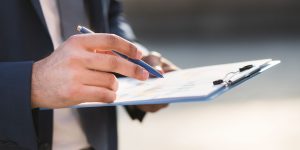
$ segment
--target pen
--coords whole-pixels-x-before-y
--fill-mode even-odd
[[[121,57],[127,60],[144,68],[145,69],[151,74],[157,77],[162,78],[163,78],[163,75],[148,64],[145,62],[141,60],[130,58],[127,56],[114,50],[112,50],[112,52]],[[85,34],[90,33],[94,33],[94,32],[87,28],[82,26],[78,26],[77,29],[80,33],[84,33]]]

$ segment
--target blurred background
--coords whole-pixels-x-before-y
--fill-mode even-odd
[[[239,150],[257,149],[270,150],[300,150],[300,144],[300,60],[300,1],[294,0],[160,0],[124,0],[125,13],[139,40],[149,49],[158,51],[182,68],[186,68],[268,58],[279,59],[283,62],[276,67],[271,69],[239,86],[231,91],[211,101],[192,103],[172,104],[166,109],[154,114],[148,114],[143,122],[132,121],[121,106],[119,110],[119,146],[121,150],[151,150],[155,149],[190,150],[218,150],[222,149]]]

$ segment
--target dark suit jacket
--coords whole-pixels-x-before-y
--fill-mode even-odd
[[[41,149],[51,149],[52,135],[52,121],[53,119],[52,110],[32,110],[31,105],[31,74],[32,66],[34,62],[47,56],[53,51],[53,47],[42,12],[39,2],[39,0],[6,0],[1,2],[0,9],[0,80],[0,97],[1,101],[0,108],[0,149],[28,149],[32,150]],[[107,107],[103,108],[89,108],[79,109],[82,125],[90,144],[96,149],[111,150],[117,149],[116,111],[114,107]],[[134,42],[135,38],[130,28],[121,14],[122,10],[121,4],[116,0],[87,0],[88,5],[92,29],[97,32],[114,33]],[[131,117],[141,119],[144,114],[133,109],[133,112],[130,113]]]

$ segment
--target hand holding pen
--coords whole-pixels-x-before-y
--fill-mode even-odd
[[[115,50],[112,50],[112,52],[127,60],[144,68],[145,69],[154,76],[156,77],[163,78],[163,75],[159,72],[153,68],[148,64],[141,60],[132,58],[127,56],[127,55],[122,54],[122,53]],[[77,29],[80,33],[87,34],[93,34],[94,32],[87,28],[82,26],[78,26]]]
[[[142,58],[142,53],[137,49],[135,45],[116,35],[101,33],[96,34],[84,34],[72,36],[58,47],[51,55],[34,63],[32,70],[31,103],[33,108],[41,107],[44,108],[56,108],[67,107],[85,102],[103,102],[108,103],[113,102],[116,98],[116,92],[118,88],[118,81],[112,72],[117,73],[140,80],[147,80],[150,74],[142,67],[120,57],[99,53],[92,53],[91,51],[95,49],[104,51],[115,50],[127,56],[132,59],[139,60]]]

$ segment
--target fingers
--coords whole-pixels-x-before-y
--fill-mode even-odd
[[[166,73],[177,70],[179,70],[179,68],[168,60],[163,57],[161,57],[161,56],[158,52],[154,52],[152,51],[149,55],[143,58],[143,60],[152,66],[157,70],[161,72]]]
[[[162,57],[161,57],[160,53],[152,51],[149,55],[143,58],[143,60],[153,67],[162,74],[164,74],[165,73],[162,67],[162,60],[161,62]],[[154,78],[156,76],[150,75],[150,78]]]
[[[94,34],[87,34],[75,35],[71,37],[68,41],[79,44],[81,46],[85,49],[93,51],[94,50],[100,51],[103,50],[114,50],[126,55],[129,57],[136,59],[141,59],[142,57],[142,52],[138,50],[136,46],[132,43],[118,36],[113,34],[96,33]]]
[[[84,74],[86,74],[80,78],[80,82],[85,85],[92,86],[103,87],[113,91],[117,91],[118,87],[118,83],[117,79],[114,74],[103,72],[101,72],[93,70],[86,70]]]
[[[96,53],[88,53],[88,58],[86,61],[86,66],[90,69],[107,72],[113,72],[118,73],[123,75],[141,80],[145,80],[148,78],[149,74],[146,70],[139,66],[135,64],[130,62],[127,60],[120,57],[115,56]]]
[[[175,71],[181,69],[179,68],[171,62],[168,60],[164,58],[162,58],[162,67],[163,71],[167,73],[170,72]]]
[[[78,99],[76,100],[80,103],[87,102],[97,102],[112,103],[116,98],[116,94],[115,92],[102,87],[88,86],[82,86],[74,96],[74,99]]]
[[[162,58],[160,54],[156,52],[154,52],[152,51],[149,55],[143,58],[143,60],[149,64],[150,65],[154,67],[156,66],[160,66],[161,64],[161,58]]]
[[[142,53],[137,49],[135,45],[124,39],[116,35],[110,34],[97,33],[93,34],[82,34],[73,36],[65,42],[73,45],[72,49],[84,49],[88,51],[82,51],[78,54],[86,56],[84,61],[87,68],[90,69],[97,70],[103,72],[113,72],[118,73],[123,75],[141,80],[145,80],[149,77],[149,73],[141,67],[126,60],[120,57],[117,57],[109,51],[114,50],[135,59],[141,59]],[[96,52],[92,54],[90,51]],[[64,44],[67,45],[69,44]]]

